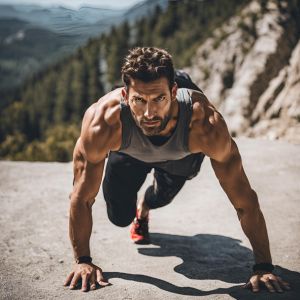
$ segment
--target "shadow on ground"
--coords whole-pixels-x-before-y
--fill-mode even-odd
[[[151,284],[163,290],[176,294],[190,296],[201,296],[227,294],[236,299],[254,299],[254,294],[249,290],[242,289],[241,287],[247,280],[251,273],[251,267],[253,263],[253,258],[252,251],[245,247],[240,245],[240,240],[218,235],[201,234],[194,236],[184,236],[155,233],[151,233],[151,243],[157,247],[153,248],[145,247],[137,250],[143,255],[160,257],[175,256],[180,258],[184,261],[173,270],[193,280],[218,280],[229,283],[234,283],[234,285],[228,288],[220,288],[209,291],[204,291],[191,287],[181,287],[160,279],[144,275],[136,274],[130,274],[118,272],[105,272],[106,279],[115,278]],[[276,293],[271,295],[267,290],[262,289],[261,292],[255,295],[255,299],[265,299],[269,298],[276,299],[300,299],[300,273],[276,266],[275,273],[291,284],[292,290],[282,294]]]

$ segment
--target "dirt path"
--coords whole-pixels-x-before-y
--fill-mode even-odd
[[[145,246],[135,246],[129,239],[128,228],[119,228],[111,224],[107,219],[104,200],[100,191],[93,209],[94,224],[91,245],[94,262],[103,268],[112,285],[108,287],[87,293],[71,291],[61,285],[71,269],[72,259],[72,251],[68,236],[68,197],[72,184],[72,163],[54,163],[0,162],[0,199],[1,203],[0,226],[0,288],[0,299],[150,299],[213,299],[253,299],[253,294],[238,287],[248,278],[253,260],[250,246],[241,229],[235,212],[216,179],[210,165],[209,159],[205,158],[200,174],[186,185],[174,201],[168,206],[151,212],[151,221],[150,225],[152,244]],[[300,146],[263,140],[237,139],[243,159],[244,166],[253,187],[258,194],[268,227],[274,264],[278,273],[292,284],[293,290],[282,295],[274,294],[271,299],[300,299],[300,163]],[[267,299],[269,295],[267,291],[262,291],[255,299]],[[149,175],[143,189],[151,180]]]

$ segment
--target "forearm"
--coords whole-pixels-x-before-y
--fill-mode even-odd
[[[92,206],[87,203],[88,202],[81,201],[77,199],[71,199],[70,207],[69,228],[69,235],[71,243],[73,247],[74,257],[76,258],[82,256],[90,256],[90,251],[89,242],[91,234],[93,221],[92,220]]]
[[[265,220],[263,215],[258,204],[256,192],[255,194],[254,190],[249,197],[253,197],[249,201],[257,204],[252,207],[248,207],[244,209],[237,209],[238,214],[241,226],[245,234],[248,238],[252,246],[255,260],[256,263],[272,263],[271,255],[270,251],[269,242]]]
[[[240,156],[237,151],[227,163],[220,163],[212,160],[212,165],[221,185],[237,212],[243,231],[248,238],[252,246],[256,263],[271,262],[271,257],[267,230],[264,218],[259,206],[258,198],[256,192],[251,187],[243,168]]]

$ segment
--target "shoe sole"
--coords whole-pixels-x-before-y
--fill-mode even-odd
[[[141,240],[133,241],[135,244],[143,245],[152,243],[149,241],[151,240],[147,240],[143,239],[145,240]]]

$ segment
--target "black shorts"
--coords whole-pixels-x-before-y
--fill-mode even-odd
[[[154,177],[153,184],[146,189],[145,196],[145,202],[150,209],[158,208],[169,204],[179,191],[180,191],[184,184],[189,178],[184,176],[172,175],[161,169],[148,163],[143,162],[121,152],[110,152],[107,163],[105,173],[102,185],[104,197],[107,205],[107,210],[108,216],[111,222],[118,226],[128,226],[133,220],[136,214],[137,194],[144,182],[149,172],[154,168]]]

